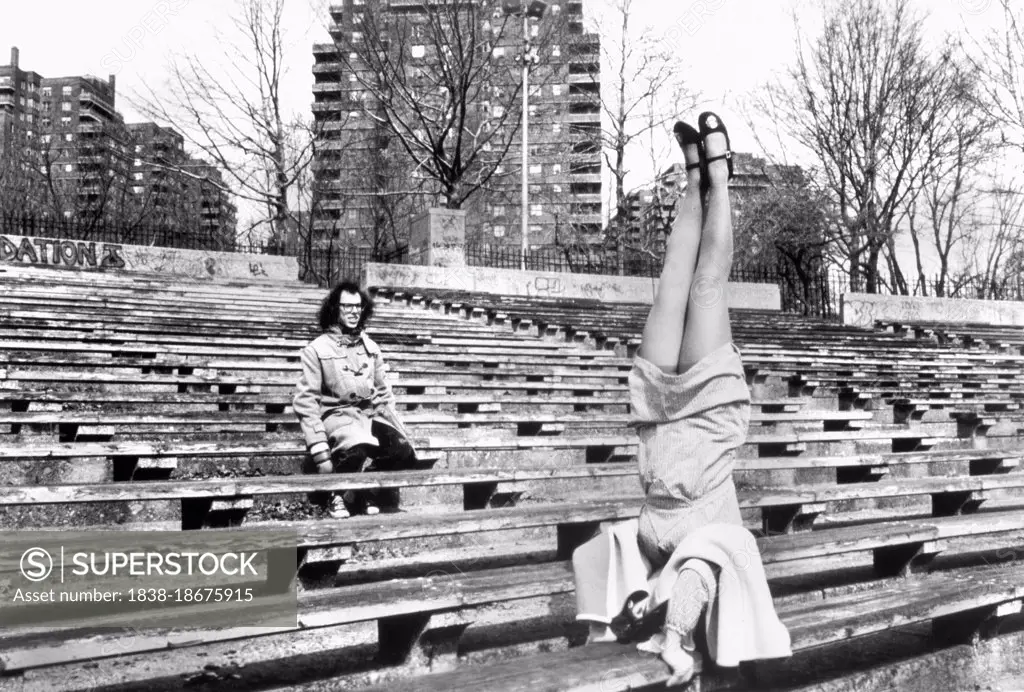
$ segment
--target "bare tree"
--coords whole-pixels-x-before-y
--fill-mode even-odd
[[[1011,296],[1021,299],[1021,278],[1024,274],[1024,191],[1017,185],[993,182],[987,196],[993,203],[977,207],[964,223],[965,237],[959,248],[962,270],[950,272],[948,295],[984,298],[1005,298]]]
[[[614,215],[624,220],[628,216],[626,179],[630,172],[628,150],[650,133],[663,130],[668,131],[680,112],[696,104],[696,96],[685,88],[680,77],[684,72],[682,64],[668,43],[657,36],[649,26],[638,31],[630,25],[633,19],[633,0],[613,0],[609,14],[596,29],[601,39],[602,60],[605,68],[602,76],[591,74],[594,87],[589,93],[595,104],[599,106],[604,117],[599,141],[606,165],[612,175]],[[656,166],[663,161],[650,161]]]
[[[282,243],[290,225],[297,221],[293,204],[296,183],[311,164],[312,140],[308,124],[301,118],[290,116],[281,94],[286,48],[282,23],[285,0],[238,0],[231,33],[218,36],[224,58],[214,61],[186,51],[170,57],[168,83],[161,89],[149,85],[132,99],[139,110],[151,118],[180,128],[188,141],[226,174],[230,185],[241,198],[255,204],[261,213],[251,227],[270,222],[274,243]]]
[[[933,128],[926,135],[925,149],[931,153],[922,170],[920,191],[908,205],[905,224],[914,247],[917,280],[912,292],[894,260],[895,252],[891,238],[887,254],[893,288],[902,294],[917,293],[928,295],[929,289],[927,255],[934,253],[938,265],[933,284],[935,295],[940,297],[948,294],[950,278],[956,270],[951,261],[957,259],[953,253],[957,246],[971,239],[977,242],[973,219],[981,204],[991,202],[980,187],[979,166],[992,158],[994,151],[990,138],[993,123],[990,116],[978,107],[978,83],[975,72],[963,64],[951,62],[951,88],[947,90]]]
[[[773,175],[767,175],[765,187],[738,199],[735,214],[736,249],[734,263],[737,267],[762,269],[777,273],[782,281],[788,283],[788,293],[809,313],[821,297],[817,293],[821,288],[820,280],[825,276],[831,261],[829,250],[835,243],[836,224],[827,191],[817,187],[812,176],[805,175],[799,167],[779,166],[773,168]]]
[[[929,137],[942,115],[949,94],[959,86],[951,66],[951,46],[932,51],[925,46],[921,19],[911,15],[909,0],[827,0],[824,6],[824,28],[816,42],[799,37],[797,63],[784,80],[769,87],[758,104],[767,117],[791,125],[794,138],[817,156],[840,225],[834,237],[854,289],[876,292],[882,280],[879,265],[920,185],[922,175],[936,154]]]
[[[1020,150],[1024,150],[1024,85],[1021,81],[1021,74],[1024,69],[1024,19],[1020,5],[1009,0],[999,0],[1003,18],[1002,25],[979,39],[972,41],[971,62],[980,75],[978,82],[980,95],[978,106],[983,109],[990,119],[999,125],[1002,143]]]

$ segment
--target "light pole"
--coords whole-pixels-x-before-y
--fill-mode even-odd
[[[521,269],[526,270],[526,258],[529,247],[528,241],[529,217],[529,188],[528,171],[529,149],[528,123],[529,109],[529,77],[530,67],[538,62],[539,58],[533,51],[530,38],[530,18],[542,19],[548,4],[542,0],[504,0],[503,11],[506,16],[522,15],[523,27],[523,51],[520,57],[522,64],[522,90],[523,94],[522,115],[522,171],[521,194]]]

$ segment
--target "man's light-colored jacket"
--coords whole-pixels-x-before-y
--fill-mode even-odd
[[[319,336],[302,349],[300,355],[302,371],[293,400],[293,408],[298,418],[308,448],[319,442],[327,442],[332,449],[347,449],[357,444],[377,445],[377,440],[371,433],[371,424],[374,418],[388,423],[409,440],[409,435],[396,412],[394,394],[386,378],[387,369],[379,346],[364,332],[356,339],[347,339],[336,330]]]

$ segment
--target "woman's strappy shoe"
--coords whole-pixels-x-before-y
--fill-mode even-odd
[[[733,154],[727,129],[719,116],[712,112],[707,111],[700,114],[698,118],[699,136],[701,143],[701,150],[703,167],[702,172],[702,186],[705,180],[709,186],[710,180],[707,174],[709,164],[720,160],[725,160],[728,167],[728,180],[732,179],[734,174],[733,161]],[[706,156],[706,148],[704,142],[709,134],[720,133],[724,135],[726,140],[726,148],[724,153],[708,158]]]

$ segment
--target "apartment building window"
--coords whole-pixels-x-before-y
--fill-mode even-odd
[[[64,86],[62,89],[62,94],[66,96],[70,96],[72,93],[72,87],[70,86]]]
[[[543,204],[530,204],[530,212],[531,216],[541,216],[543,213]]]
[[[552,186],[552,191],[557,194],[561,194],[563,190],[563,186],[559,184],[556,184]]]
[[[533,23],[531,27],[531,32],[530,32],[532,37],[537,37],[539,34],[539,26],[537,23]]]
[[[504,47],[499,46],[492,49],[492,53],[493,57],[502,57],[505,55],[505,51]]]
[[[41,140],[44,144],[48,144],[51,142],[52,136],[48,134],[46,134],[41,136]]]
[[[537,106],[533,104],[530,104],[528,109],[530,117],[536,116],[537,112]]]
[[[140,167],[142,164],[142,160],[139,158],[135,158],[133,164],[136,167]]]
[[[556,57],[556,58],[561,56],[560,46],[556,44],[551,47],[551,53],[552,57]]]
[[[503,106],[493,106],[492,113],[493,117],[499,118],[504,115],[505,110]]]
[[[48,117],[43,117],[41,120],[41,125],[44,127],[50,127],[51,125],[51,119]]]
[[[426,50],[424,45],[415,45],[411,47],[411,54],[413,58],[421,58],[425,57]]]
[[[552,174],[555,175],[559,175],[561,174],[563,169],[561,164],[553,164],[552,167]]]
[[[65,172],[72,172],[73,170],[73,164],[68,163],[70,164],[65,164],[64,168]]]
[[[562,131],[562,125],[559,123],[554,123],[552,126],[552,134],[559,135]]]
[[[557,85],[551,85],[552,95],[556,96],[560,96],[562,93],[562,85],[555,84]]]
[[[61,110],[64,111],[70,111],[71,109],[71,103],[68,101],[63,101],[61,105]]]
[[[62,116],[61,121],[62,126],[70,126],[72,121],[71,117],[63,117]]]
[[[34,118],[33,114],[29,113],[26,117],[27,122],[32,123]]]
[[[364,35],[360,32],[353,32],[352,35],[352,42],[354,43],[358,43],[362,42],[363,36]]]
[[[349,75],[349,79],[350,83],[353,83],[357,81],[357,75],[353,73]]]
[[[496,217],[505,215],[505,207],[502,205],[492,205],[492,215]]]
[[[140,153],[142,150],[142,145],[138,144],[136,144],[134,148],[134,150],[136,153]]]
[[[143,193],[144,189],[142,186],[133,186],[132,189],[134,194],[138,195]]]
[[[11,77],[9,76],[4,76],[0,77],[0,86],[7,86],[11,85],[12,81]]]
[[[41,95],[44,97],[48,97],[52,96],[52,88],[47,86],[48,87],[42,87],[41,90]]]
[[[495,237],[504,237],[506,233],[506,226],[502,225],[495,225],[493,228],[493,233]]]
[[[74,137],[73,133],[68,133],[66,134],[65,135],[65,141],[69,142],[73,141]]]
[[[538,175],[542,174],[543,170],[542,164],[534,164],[529,166],[529,173],[532,175]]]

